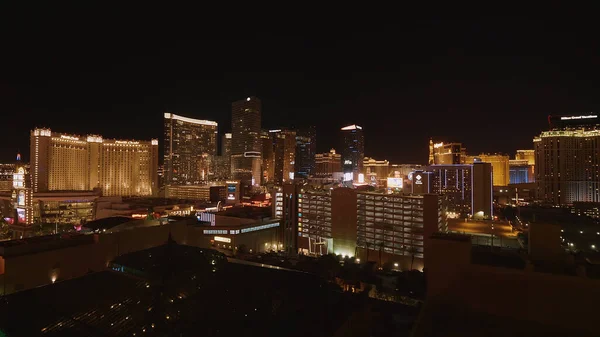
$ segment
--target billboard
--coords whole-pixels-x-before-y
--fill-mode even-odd
[[[403,178],[399,178],[389,177],[387,179],[387,187],[390,188],[397,188],[401,189],[403,186]]]
[[[17,208],[17,211],[18,223],[26,223],[26,213],[25,209],[19,208]]]

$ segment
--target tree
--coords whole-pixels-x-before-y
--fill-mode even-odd
[[[379,247],[379,263],[380,269],[382,266],[382,255],[384,244],[383,240],[378,243]]]
[[[405,248],[406,252],[411,255],[411,265],[410,270],[413,270],[413,266],[414,262],[415,254],[419,252],[418,251],[416,247],[412,246],[409,246]]]

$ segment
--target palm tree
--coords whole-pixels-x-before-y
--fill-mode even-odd
[[[382,253],[384,245],[384,243],[385,242],[381,241],[378,243],[379,247],[379,267],[382,268]]]
[[[413,270],[413,267],[415,255],[418,251],[413,245],[405,247],[406,252],[411,255],[411,265],[410,270]]]

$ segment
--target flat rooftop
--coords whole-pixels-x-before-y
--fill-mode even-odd
[[[119,257],[121,263],[127,262],[129,267],[156,264],[156,270],[162,273],[158,283],[148,283],[143,277],[131,276],[125,272],[108,271],[90,274],[83,277],[8,295],[0,303],[0,331],[10,336],[133,336],[155,335],[166,336],[247,336],[249,331],[251,336],[332,336],[354,310],[361,307],[354,296],[339,292],[317,277],[308,274],[230,263],[213,265],[208,257],[193,263],[182,263],[173,265],[171,261],[188,259],[180,254],[199,256],[209,251],[200,248],[183,246],[172,250],[170,257],[163,259],[155,259],[146,255],[157,251],[153,249]]]
[[[16,240],[0,241],[0,256],[6,257],[9,256],[15,256],[28,254],[74,246],[88,244],[92,244],[94,241],[94,236],[74,233],[66,233],[54,235],[40,236],[21,239]]]

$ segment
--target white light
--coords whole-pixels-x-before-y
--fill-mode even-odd
[[[232,137],[232,133],[225,133],[225,138],[227,139],[231,139]]]
[[[250,101],[252,99],[249,97],[247,97],[247,101]]]
[[[596,249],[596,246],[595,245],[591,245],[592,250],[593,249]]]
[[[359,173],[358,178],[358,182],[360,183],[364,183],[364,175],[363,173]]]
[[[231,238],[216,236],[215,235],[214,240],[220,242],[231,243]]]
[[[597,115],[589,115],[587,116],[571,116],[561,117],[561,120],[567,120],[580,119],[584,119],[597,118]]]
[[[360,258],[357,258],[356,261],[358,263],[360,263]]]
[[[400,265],[398,263],[394,263],[394,267],[398,267]]]
[[[151,145],[158,145],[158,140],[156,139],[152,139],[151,141]]]
[[[342,131],[349,130],[362,129],[362,127],[357,125],[351,125],[341,128]]]
[[[583,231],[580,231],[580,234],[583,234]]]
[[[170,113],[164,113],[164,118],[171,119],[179,120],[185,122],[202,125],[217,126],[218,126],[218,123],[213,121],[195,119],[181,116]]]
[[[434,144],[434,148],[438,148],[443,146],[444,144],[445,143],[442,142]]]

